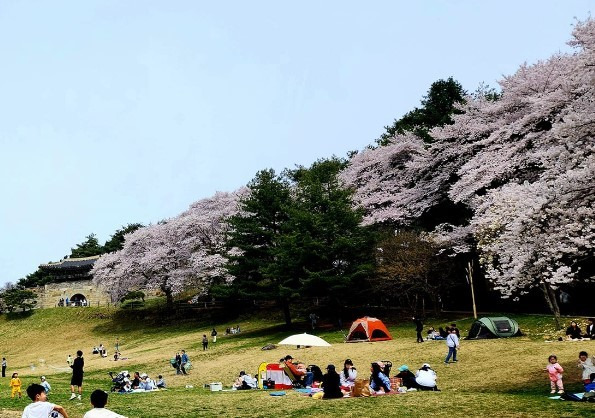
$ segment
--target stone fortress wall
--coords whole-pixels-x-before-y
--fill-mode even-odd
[[[104,289],[93,284],[91,280],[74,281],[57,283],[52,283],[30,289],[36,293],[38,297],[37,302],[37,307],[42,308],[49,308],[58,306],[59,298],[72,300],[74,295],[81,295],[87,300],[87,306],[106,306],[112,304],[109,294]]]

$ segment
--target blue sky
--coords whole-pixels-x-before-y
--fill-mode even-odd
[[[272,168],[278,170],[363,148],[381,134],[384,126],[416,106],[433,81],[452,76],[470,91],[483,82],[495,86],[500,76],[513,73],[520,64],[547,58],[556,51],[570,51],[566,44],[576,18],[585,20],[594,9],[591,1],[435,1],[415,2],[305,1],[289,3],[278,1],[84,1],[0,1],[0,195],[0,284],[26,276],[41,263],[59,260],[91,232],[103,243],[117,229],[131,222],[152,223],[178,214],[195,201],[221,191],[232,191],[250,181],[259,169]]]

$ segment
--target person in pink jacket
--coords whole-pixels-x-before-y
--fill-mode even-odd
[[[546,367],[545,371],[547,371],[549,375],[551,387],[551,392],[552,394],[556,392],[556,386],[558,389],[558,393],[560,394],[564,393],[564,390],[562,378],[563,378],[562,374],[564,371],[560,364],[557,361],[557,357],[554,355],[550,355],[548,359],[549,363]]]

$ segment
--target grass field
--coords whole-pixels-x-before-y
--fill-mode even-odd
[[[109,408],[129,417],[198,417],[203,416],[300,417],[345,416],[385,417],[390,416],[488,416],[492,417],[567,416],[595,416],[595,405],[550,400],[548,375],[542,371],[550,354],[555,353],[566,371],[564,379],[567,391],[581,391],[580,372],[576,365],[578,351],[584,350],[595,353],[595,341],[573,342],[545,342],[557,336],[551,318],[544,316],[515,316],[526,335],[519,338],[462,342],[458,363],[446,366],[442,363],[446,350],[444,341],[433,341],[416,344],[413,324],[409,322],[387,324],[395,339],[389,342],[344,344],[342,331],[329,328],[316,333],[334,345],[329,348],[307,348],[284,347],[262,352],[261,346],[279,341],[287,335],[305,330],[284,331],[279,320],[253,318],[215,325],[219,331],[218,341],[203,353],[201,344],[202,334],[209,334],[212,325],[191,320],[167,325],[121,319],[112,308],[57,308],[36,311],[29,315],[0,315],[0,355],[8,359],[8,375],[0,380],[0,417],[20,417],[29,399],[10,399],[9,379],[12,372],[18,372],[25,388],[44,374],[52,386],[51,401],[63,405],[72,417],[81,417],[90,407],[88,396],[95,388],[108,389],[112,384],[106,372],[123,370],[146,372],[152,377],[163,374],[170,389],[155,393],[110,395]],[[294,392],[282,397],[271,397],[266,391],[210,392],[202,387],[205,383],[219,381],[229,386],[241,369],[254,374],[260,362],[274,362],[289,353],[309,364],[317,364],[323,368],[330,362],[340,368],[345,358],[352,358],[362,377],[369,375],[369,362],[380,359],[391,360],[395,368],[404,363],[414,370],[426,361],[437,371],[440,392],[417,392],[383,397],[317,401]],[[79,349],[85,353],[85,375],[83,401],[68,401],[70,376],[65,357]],[[189,376],[176,376],[168,360],[180,349],[186,349],[195,367]],[[103,343],[112,355],[116,336],[120,339],[121,352],[130,359],[117,362],[91,355],[91,347]],[[455,319],[460,330],[466,330],[473,321],[469,318],[445,318],[426,322],[437,327]],[[240,324],[243,332],[232,336],[222,336],[224,328]]]

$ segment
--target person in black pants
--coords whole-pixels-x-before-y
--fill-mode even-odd
[[[83,377],[84,371],[83,372],[84,365],[83,352],[80,350],[77,351],[77,356],[71,366],[72,370],[71,387],[71,394],[70,401],[78,397],[79,402],[81,400],[82,392]],[[75,386],[78,387],[78,395],[75,394]]]
[[[2,360],[2,377],[6,377],[6,372],[7,362],[5,357],[3,357]]]
[[[424,341],[421,333],[423,330],[423,325],[422,320],[415,316],[412,318],[416,326],[417,338],[417,342],[420,343]]]

